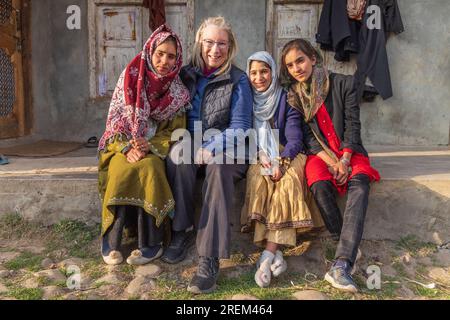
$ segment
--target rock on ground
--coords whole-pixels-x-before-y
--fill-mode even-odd
[[[155,278],[159,276],[161,274],[162,270],[159,266],[152,264],[148,264],[146,265],[137,267],[135,271],[135,275],[137,276],[141,276],[151,278]]]
[[[52,269],[50,270],[44,270],[37,273],[35,275],[40,277],[44,277],[50,281],[53,282],[65,282],[66,280],[65,274],[64,276],[62,273],[62,272],[56,269]]]
[[[259,300],[259,299],[251,295],[239,294],[234,295],[231,299],[232,300]]]
[[[306,290],[304,291],[299,291],[294,293],[293,296],[298,300],[329,300],[328,296],[320,292],[313,290]]]
[[[43,288],[43,300],[49,300],[65,294],[65,290],[63,288],[56,286],[49,286]]]
[[[143,276],[138,276],[130,282],[125,291],[128,295],[133,296],[139,296],[149,291],[153,290],[156,286],[154,281]]]
[[[48,258],[45,258],[41,263],[41,267],[44,269],[50,269],[54,264],[52,260]]]

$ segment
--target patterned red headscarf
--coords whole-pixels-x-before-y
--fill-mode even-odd
[[[99,143],[99,151],[104,150],[107,142],[117,134],[124,134],[128,139],[146,136],[149,130],[149,119],[160,122],[171,118],[190,101],[189,91],[182,83],[179,77],[179,72],[182,66],[182,47],[178,37],[167,25],[162,25],[152,34],[146,43],[142,52],[134,58],[121,74],[112,97],[105,131]],[[163,77],[153,70],[151,59],[156,48],[170,36],[175,38],[177,45],[177,52],[176,63],[172,71]]]

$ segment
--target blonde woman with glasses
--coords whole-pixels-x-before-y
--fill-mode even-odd
[[[188,114],[187,126],[192,137],[197,129],[203,132],[209,129],[214,129],[221,133],[197,147],[193,146],[191,163],[184,163],[177,165],[175,154],[167,159],[167,173],[176,203],[174,220],[172,226],[172,242],[161,259],[168,263],[177,263],[185,259],[188,248],[193,245],[195,238],[199,260],[198,269],[187,290],[194,293],[209,293],[215,290],[219,267],[219,258],[230,258],[230,215],[233,203],[234,183],[245,177],[248,164],[237,164],[235,157],[225,159],[224,146],[235,145],[234,136],[230,137],[228,129],[248,131],[252,126],[252,91],[246,73],[232,64],[237,50],[237,43],[230,25],[223,17],[213,17],[205,20],[198,30],[191,63],[182,69],[181,78],[191,94],[192,109]],[[194,191],[197,171],[205,169],[205,178],[202,191],[202,207],[198,223],[194,223]],[[222,164],[212,163],[218,157],[223,157]]]

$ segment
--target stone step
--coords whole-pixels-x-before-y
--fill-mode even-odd
[[[397,240],[411,234],[422,240],[439,244],[450,241],[450,150],[446,147],[429,149],[423,148],[375,147],[368,148],[374,168],[378,168],[383,180],[372,185],[369,207],[366,220],[364,238],[370,240]],[[0,167],[0,215],[16,212],[28,219],[41,221],[47,224],[55,223],[63,219],[74,219],[90,223],[99,222],[100,217],[99,213],[100,207],[97,188],[97,162],[94,149],[82,149],[63,156],[50,158],[10,158],[11,164]],[[236,187],[234,223],[238,224],[240,208],[245,190],[245,180]]]

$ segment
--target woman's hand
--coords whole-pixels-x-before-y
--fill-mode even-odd
[[[132,148],[126,153],[127,161],[132,164],[136,163],[144,158],[145,158],[146,154],[135,148]]]
[[[195,159],[195,163],[199,165],[205,164],[209,164],[213,158],[213,154],[209,150],[202,148],[201,148],[197,151]]]
[[[148,141],[144,138],[135,138],[130,141],[130,143],[133,147],[134,148],[140,151],[145,154],[148,154],[150,150]]]

